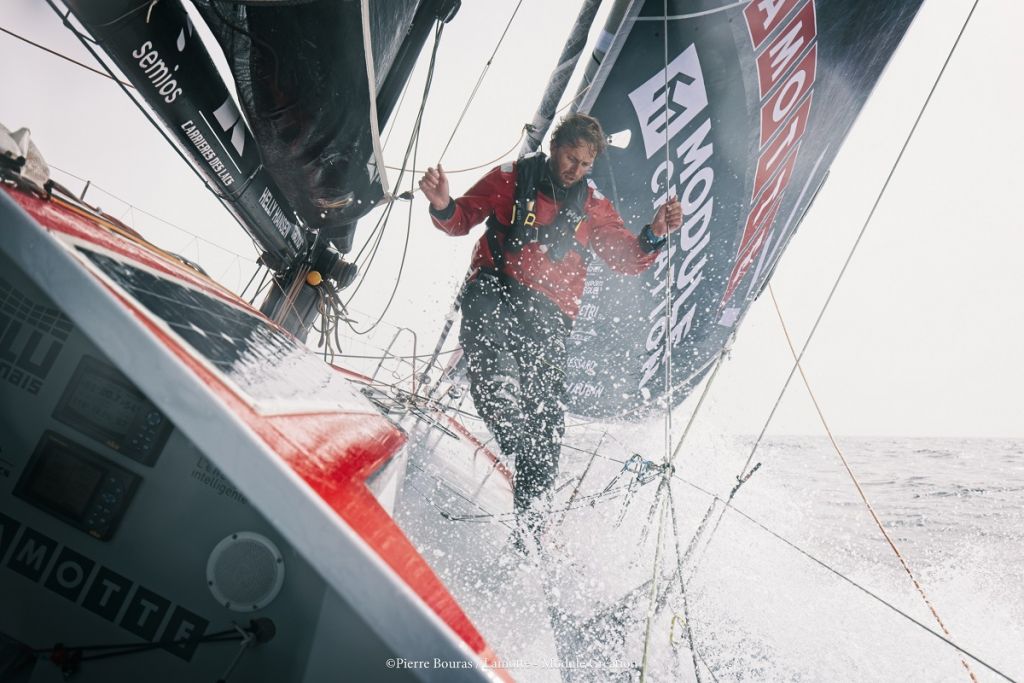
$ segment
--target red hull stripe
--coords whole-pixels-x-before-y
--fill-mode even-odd
[[[336,412],[315,414],[260,416],[175,339],[149,320],[134,301],[115,294],[147,329],[166,346],[309,485],[450,628],[485,662],[497,662],[497,657],[442,582],[366,486],[366,480],[405,443],[406,437],[382,416]],[[8,194],[46,229],[88,241],[214,295],[234,305],[249,308],[245,302],[165,257],[118,235],[88,218],[44,200],[10,190]],[[513,680],[506,671],[497,668],[493,672],[506,681]]]

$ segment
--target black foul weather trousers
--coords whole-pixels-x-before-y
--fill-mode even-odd
[[[517,514],[527,512],[536,500],[552,488],[557,473],[561,441],[564,431],[566,342],[570,329],[569,322],[553,302],[515,282],[503,282],[488,274],[482,274],[467,284],[462,301],[463,318],[460,339],[467,359],[472,396],[476,407],[505,455],[515,461],[514,501]]]

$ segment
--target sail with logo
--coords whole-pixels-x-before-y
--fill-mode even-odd
[[[665,403],[667,366],[671,365],[672,403],[680,403],[714,364],[752,301],[760,294],[826,175],[832,159],[921,4],[921,0],[755,0],[751,2],[636,0],[614,6],[581,91],[579,109],[599,117],[607,132],[629,144],[610,147],[595,165],[594,179],[634,230],[669,194],[681,198],[685,223],[661,252],[655,266],[640,277],[621,277],[593,259],[570,347],[568,402],[573,413],[598,417],[639,416]]]

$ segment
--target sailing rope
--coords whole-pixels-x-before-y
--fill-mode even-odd
[[[676,473],[672,475],[683,484],[705,495],[711,500],[713,505],[721,504],[739,515],[760,530],[768,534],[892,611],[909,622],[965,655],[1011,683],[1017,683],[1014,679],[963,647],[905,612],[901,609],[780,534],[711,491],[694,483]],[[669,501],[669,516],[673,523],[673,533],[677,540],[681,536],[675,523],[674,505],[670,496]],[[714,680],[718,679],[698,649],[693,647],[693,652]],[[686,582],[682,577],[682,564],[677,544],[677,572],[684,590]],[[626,597],[632,605],[633,597],[638,591],[647,589],[648,583],[646,582]],[[668,587],[659,598],[659,608],[664,605],[668,595]],[[692,623],[690,617],[684,612],[685,624]],[[694,576],[691,571],[690,580]]]
[[[665,363],[664,386],[666,404],[665,419],[665,456],[668,461],[671,457],[673,389],[672,382],[672,292],[673,280],[671,235],[668,231],[667,216],[663,216],[665,224],[667,242],[665,246],[666,261],[665,274]],[[665,113],[665,138],[664,142],[666,171],[665,182],[665,202],[660,209],[666,208],[670,199],[670,185],[668,169],[671,168],[670,151],[670,117],[668,71],[668,0],[663,0],[663,56],[664,60],[663,75],[663,97]]]
[[[666,233],[668,242],[665,246],[665,291],[664,338],[665,368],[663,389],[665,404],[664,435],[665,463],[670,465],[672,454],[672,409],[673,405],[672,368],[672,294],[673,278],[671,233]],[[667,498],[661,494],[669,480],[667,474],[670,470],[665,470],[655,495],[655,506],[661,506],[657,530],[651,592],[647,613],[640,678],[641,683],[646,680],[652,623],[656,612],[655,605],[657,594],[657,579],[660,572],[660,558],[665,515],[668,507]],[[663,46],[663,92],[665,165],[666,169],[665,184],[665,202],[658,210],[664,210],[670,199],[670,184],[668,170],[671,166],[670,153],[670,128],[671,110],[669,100],[668,61],[668,0],[663,0],[662,42]],[[646,524],[641,538],[646,540]],[[669,225],[665,219],[666,230]]]
[[[0,31],[41,50],[73,64],[89,71],[117,82],[123,87],[128,88],[135,89],[133,85],[125,81],[120,80],[110,73],[101,71],[50,48],[35,42],[4,27],[0,26]]]
[[[45,0],[57,15],[61,17],[65,27],[73,33],[82,43],[85,48],[103,68],[111,80],[117,83],[125,94],[139,110],[147,120],[201,182],[205,185],[207,181],[196,166],[194,167],[182,148],[178,146],[161,124],[134,92],[137,92],[133,86],[122,81],[118,78],[93,46],[99,45],[91,37],[77,28],[70,20],[71,11],[62,12],[53,0]],[[64,58],[80,66],[84,66],[74,60],[40,45],[26,41],[35,46]],[[227,208],[226,199],[215,194],[216,198]],[[252,240],[258,252],[264,250]],[[241,226],[241,219],[235,217]]]
[[[657,594],[657,581],[660,574],[660,559],[665,516],[668,508],[666,497],[661,497],[661,509],[659,517],[658,532],[656,540],[654,564],[652,576],[649,602],[646,617],[646,624],[640,679],[641,683],[646,679],[652,623],[655,615],[655,606]]]
[[[708,536],[704,547],[707,548],[728,511],[731,507],[731,502],[741,487],[760,468],[761,462],[750,468],[751,463],[763,438],[800,363],[852,260],[880,203],[939,84],[961,40],[979,1],[975,0],[929,91],[927,96],[870,210],[844,263],[837,276],[804,344],[799,353],[795,355],[794,363],[768,416],[738,476],[737,481],[724,503],[722,512]],[[717,496],[712,501],[691,540],[680,564],[686,561],[694,550],[699,539],[703,534],[716,504],[719,500]],[[644,656],[640,679],[644,681],[646,676],[648,645],[653,606],[648,610],[648,627],[644,645]],[[665,65],[667,81],[667,24],[668,20],[667,0],[665,6],[663,25],[665,45]],[[920,590],[927,604],[947,635],[949,635],[931,604]],[[961,660],[973,681],[976,681],[975,675],[965,661]],[[947,638],[942,638],[962,652],[966,652]],[[913,580],[913,575],[901,557],[901,562]],[[690,575],[697,571],[696,561]],[[661,533],[661,524],[659,520],[659,546]],[[658,570],[657,548],[655,572]],[[660,486],[655,499],[660,494],[663,486]],[[900,555],[886,534],[894,550]],[[915,587],[920,585],[914,579]],[[667,82],[665,96],[667,102]]]
[[[750,465],[791,381],[833,298],[899,165],[920,122],[957,48],[969,22],[978,4],[975,0],[913,124],[859,232],[803,345],[749,454],[737,478],[737,483],[730,492],[725,507],[710,532],[705,547],[710,543],[727,511],[730,503],[738,491],[760,467],[761,463]],[[707,510],[696,531],[687,551],[687,558],[693,549],[699,536],[703,534],[715,505],[714,500]]]
[[[498,156],[488,161],[469,167],[452,170],[445,170],[446,175],[458,174],[490,167],[506,158],[517,150],[526,133],[525,125],[521,130],[518,138],[513,146]],[[412,197],[416,190],[407,193],[403,193],[398,197],[401,199],[407,199]],[[420,174],[426,173],[426,169],[418,169],[414,168],[409,170],[413,173]],[[388,166],[388,169],[397,170],[397,167]]]
[[[490,67],[506,35],[522,4],[522,0],[519,0],[509,19],[490,56],[485,64],[471,93],[459,117],[455,126],[438,159],[438,163],[443,159],[458,130]]]
[[[978,0],[975,0],[920,110],[886,178],[830,291],[800,352],[797,356],[777,399],[747,459],[742,471],[746,472],[790,382],[794,375],[851,261],[897,169],[951,59],[978,4]]]
[[[926,605],[942,630],[948,637],[952,636],[902,554],[887,531],[867,497],[859,481],[844,455],[826,419],[820,404],[799,361],[795,360],[804,385],[813,404],[823,427],[835,451],[877,527],[897,558]],[[796,360],[796,350],[772,287],[769,285],[769,293],[787,343],[792,355]],[[967,671],[972,681],[977,682],[977,678],[965,658],[960,658],[961,663]]]
[[[718,495],[675,475],[681,482],[711,497],[713,504],[721,504],[755,526],[855,588],[874,600],[895,612],[900,616],[1011,683],[1016,683],[1016,680],[942,634],[936,631],[890,602],[788,539]]]
[[[413,128],[402,162],[401,168],[395,183],[396,189],[400,184],[405,174],[409,169],[408,163],[411,155],[415,166],[424,113],[433,81],[438,50],[445,23],[438,18],[434,34],[434,40],[426,76],[423,93]],[[377,224],[353,261],[357,261],[368,246],[371,240],[375,240],[365,263],[360,266],[361,274],[360,279],[350,294],[345,306],[349,306],[365,281],[371,265],[377,254],[394,205],[391,196]],[[346,322],[354,333],[361,336],[367,334],[377,327],[382,321],[393,302],[403,274],[411,232],[411,213],[412,209],[410,205],[401,260],[393,288],[385,307],[375,321],[366,330],[357,330],[350,322]],[[413,174],[410,173],[410,193],[414,183]]]

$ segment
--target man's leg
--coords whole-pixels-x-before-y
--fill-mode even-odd
[[[566,345],[567,331],[565,323],[558,313],[527,308],[527,314],[530,324],[524,324],[517,332],[523,334],[517,345],[520,366],[523,428],[526,439],[516,461],[516,482],[514,494],[517,512],[527,513],[527,524],[535,528],[541,523],[544,499],[548,497],[556,479],[564,429],[565,370],[567,360]]]
[[[522,409],[520,401],[519,369],[511,346],[512,340],[510,335],[513,325],[511,314],[502,292],[502,284],[491,278],[482,276],[467,284],[462,301],[463,316],[460,337],[467,361],[470,389],[475,407],[507,458],[517,460],[522,440]]]

